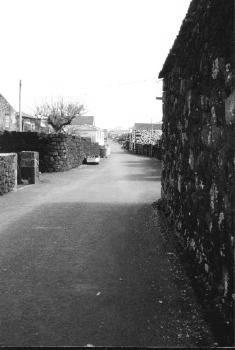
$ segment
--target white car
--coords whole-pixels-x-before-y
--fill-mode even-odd
[[[98,156],[88,156],[86,160],[86,163],[89,164],[99,164],[100,160],[100,157]]]

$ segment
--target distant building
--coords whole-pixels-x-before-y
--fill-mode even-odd
[[[101,129],[92,125],[70,125],[66,127],[66,132],[73,135],[76,135],[87,138],[87,137],[91,139],[92,142],[96,142],[100,145],[103,146],[105,142],[104,141],[104,131]]]
[[[3,95],[0,94],[0,131],[20,131],[20,127],[19,112],[16,111]],[[52,128],[47,124],[47,118],[33,116],[26,113],[22,112],[22,132],[41,132],[50,133]]]
[[[105,144],[105,131],[95,126],[95,117],[93,116],[78,116],[72,120],[72,123],[65,128],[66,132],[73,135],[77,135],[86,138],[90,138],[92,142],[95,142],[102,146]]]
[[[12,131],[18,131],[19,129],[19,119],[15,110],[6,99],[3,95],[0,94],[0,131],[5,131],[3,130]]]
[[[160,123],[155,124],[151,123],[135,123],[129,136],[130,145],[129,143],[129,145],[131,150],[135,151],[136,145],[137,144],[148,144],[155,145],[160,139],[162,135],[162,124]]]
[[[33,116],[22,112],[22,131],[25,132],[40,132],[49,133],[53,132],[53,128],[47,123],[47,118]],[[19,113],[16,113],[16,116],[19,121]]]
[[[49,133],[53,133],[54,131],[53,127],[52,126],[48,124],[48,120],[47,117],[42,117],[44,116],[40,117],[40,132]]]
[[[133,130],[162,130],[162,123],[135,123],[133,127]]]
[[[108,130],[107,129],[103,129],[104,135],[104,142],[107,143],[108,141]]]
[[[22,130],[23,132],[30,131],[32,132],[39,131],[41,126],[41,119],[25,113],[23,111],[22,116]],[[17,113],[17,117],[19,118],[19,113]]]
[[[108,136],[111,138],[117,138],[125,134],[127,134],[131,131],[128,129],[122,129],[116,128],[114,129],[109,129],[108,132]]]
[[[79,116],[75,118],[72,121],[71,125],[75,125],[79,126],[86,125],[95,126],[95,117],[93,116]]]

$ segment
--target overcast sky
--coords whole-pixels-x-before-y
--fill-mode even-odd
[[[19,79],[22,79],[22,109],[26,112],[33,112],[35,106],[43,101],[60,96],[85,104],[87,110],[87,114],[95,116],[97,127],[132,126],[134,122],[156,122],[161,120],[162,116],[161,102],[154,99],[161,94],[161,84],[158,80],[158,74],[174,41],[191,0],[0,0],[1,10],[0,30],[1,36],[0,77],[0,92],[18,109],[18,91]]]

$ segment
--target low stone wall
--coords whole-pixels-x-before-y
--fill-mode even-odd
[[[90,138],[82,138],[81,141],[81,149],[85,157],[90,156],[96,156],[100,154],[100,147],[98,143],[93,143]]]
[[[153,153],[153,146],[150,144],[137,144],[139,143],[135,144],[135,153],[140,155],[144,155],[147,156],[152,157]]]
[[[5,132],[0,135],[0,152],[14,152],[19,153],[23,151],[30,151],[39,152],[39,170],[42,172],[52,172],[65,171],[78,166],[82,164],[84,160],[87,156],[99,154],[99,146],[97,143],[93,143],[88,139],[81,138],[77,136],[73,136],[65,134],[49,134],[26,132]]]
[[[0,153],[0,195],[15,190],[17,186],[17,154],[13,153],[9,153],[5,154],[4,153]]]
[[[40,172],[54,172],[65,171],[78,166],[83,162],[84,157],[84,153],[82,152],[81,141],[80,137],[74,137],[69,135],[61,134],[48,134],[50,135],[41,134],[39,137],[39,153],[40,157],[39,162]]]
[[[125,145],[124,144],[124,148],[125,148],[135,153],[135,154],[142,155],[150,157],[153,157],[158,159],[161,160],[161,142],[159,141],[156,145],[146,144],[137,144],[139,143],[133,144],[129,142]]]
[[[30,184],[35,184],[38,182],[39,178],[39,153],[37,152],[27,151],[23,151],[19,153],[18,160],[18,183],[24,183],[24,181],[26,181]]]
[[[45,135],[40,135],[39,140],[40,147],[39,151],[40,157],[39,165],[42,172],[52,172],[65,171],[77,167],[82,164],[85,158],[89,156],[99,154],[99,147],[98,143],[93,143],[88,139],[84,139],[77,136],[73,136],[64,134],[53,134],[47,135],[43,134]]]

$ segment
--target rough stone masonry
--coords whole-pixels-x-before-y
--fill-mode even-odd
[[[39,152],[39,170],[42,172],[54,172],[65,171],[79,166],[87,156],[96,155],[100,152],[98,143],[94,143],[89,139],[82,138],[77,136],[73,136],[65,134],[48,134],[32,132],[5,132],[0,134],[0,152],[14,152],[19,153],[23,151]]]
[[[0,153],[0,195],[15,190],[17,186],[17,154],[13,153],[9,153],[3,154],[5,153]]]
[[[214,310],[218,323],[224,327],[225,344],[233,344],[234,319],[233,310],[234,299],[233,284],[235,209],[235,71],[233,52],[233,44],[234,0],[193,0],[183,24],[161,72],[159,77],[163,79],[163,135],[162,204],[174,225],[179,239],[194,268],[194,275],[201,287],[201,295],[210,310]]]

